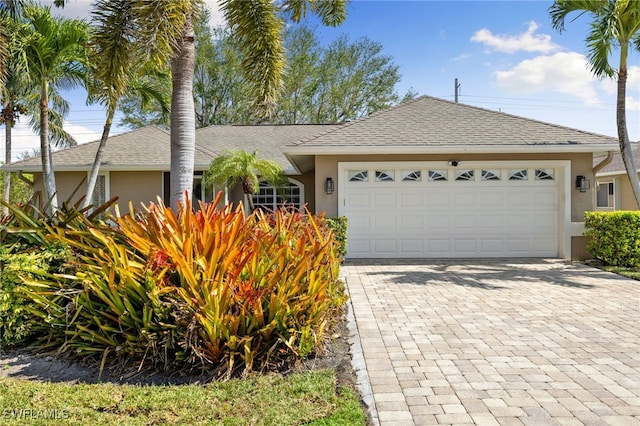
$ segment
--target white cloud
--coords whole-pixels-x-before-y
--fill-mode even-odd
[[[511,93],[529,94],[538,92],[551,91],[571,95],[576,97],[591,105],[599,102],[595,86],[596,80],[589,71],[586,58],[581,54],[573,52],[560,52],[553,55],[541,56],[521,62],[509,70],[494,72],[499,87]]]
[[[78,18],[90,21],[90,14],[93,4],[93,0],[68,0],[64,8],[57,8],[53,6],[53,1],[49,0],[42,3],[51,6],[53,15],[62,16],[69,18]],[[225,24],[225,20],[222,12],[221,12],[218,0],[205,0],[204,3],[211,13],[211,18],[209,22],[211,26],[220,26]]]
[[[518,51],[550,53],[559,49],[559,46],[551,41],[551,36],[544,34],[534,34],[539,26],[534,21],[530,21],[527,31],[517,35],[500,34],[495,35],[489,30],[485,28],[478,31],[471,37],[471,41],[481,43],[495,51],[510,53],[514,53]]]
[[[34,150],[39,150],[40,144],[39,136],[33,132],[28,126],[25,119],[17,124],[12,130],[12,161],[18,160],[19,155],[26,151],[31,152]],[[101,135],[95,131],[86,127],[68,122],[65,122],[64,129],[74,137],[79,144],[99,140]],[[0,161],[4,161],[5,145],[5,133],[3,129],[0,135]]]
[[[460,61],[469,58],[471,55],[464,53],[465,54],[461,54],[456,57],[453,58],[452,61]]]
[[[633,96],[627,96],[626,99],[626,109],[627,113],[631,111],[640,111],[640,99],[632,97]]]

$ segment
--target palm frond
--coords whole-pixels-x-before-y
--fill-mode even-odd
[[[224,0],[221,5],[228,23],[239,40],[240,47],[243,57],[242,67],[246,79],[252,87],[255,106],[262,116],[267,117],[272,115],[282,83],[282,76],[285,66],[285,57],[282,34],[284,27],[284,22],[278,15],[278,10],[275,4],[269,0]]]

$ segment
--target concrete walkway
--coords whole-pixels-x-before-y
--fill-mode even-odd
[[[354,360],[365,402],[369,402],[373,423],[384,426],[441,424],[462,425],[640,425],[640,282],[626,279],[587,266],[555,260],[520,259],[486,261],[422,261],[403,260],[383,261],[347,261],[342,270],[351,296],[352,312],[358,332],[361,351],[355,346]]]

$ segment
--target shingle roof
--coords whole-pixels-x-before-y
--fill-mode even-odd
[[[206,169],[213,158],[218,155],[225,149],[244,149],[250,152],[258,151],[259,157],[276,161],[287,171],[293,171],[293,167],[282,152],[281,146],[303,139],[312,137],[337,128],[342,125],[282,125],[212,126],[196,130],[196,144],[195,163],[196,169]],[[150,126],[113,136],[110,136],[103,155],[102,170],[170,170],[170,133],[154,126]],[[54,166],[56,171],[90,170],[100,141],[95,141],[53,153]],[[7,170],[40,171],[41,167],[40,157],[29,159],[13,163],[3,168]]]
[[[258,157],[275,161],[286,170],[293,168],[283,153],[282,146],[313,137],[344,126],[343,124],[299,124],[297,125],[236,125],[214,126],[198,129],[196,133],[197,145],[202,151],[214,156],[226,149],[243,149],[249,152],[258,151]],[[196,152],[196,167],[207,168],[212,158],[199,157]]]
[[[626,169],[624,164],[620,153],[616,152],[611,162],[604,167],[600,171],[599,169],[598,175],[605,173],[611,174],[616,173],[626,173]],[[634,161],[637,167],[640,168],[640,142],[632,143],[632,150]],[[602,161],[605,157],[595,157],[594,160],[594,165],[596,165]]]
[[[135,170],[167,170],[170,159],[170,137],[169,133],[155,126],[149,126],[109,137],[103,156],[103,162],[101,167],[105,170]],[[53,162],[55,170],[59,171],[80,170],[90,170],[100,141],[95,141],[58,151],[53,153]],[[15,170],[36,171],[41,169],[41,161],[39,156],[13,163],[5,168],[9,170]]]
[[[358,153],[425,152],[486,151],[493,148],[497,151],[523,150],[540,151],[551,148],[564,151],[588,151],[600,145],[607,146],[618,142],[615,138],[556,125],[427,96],[423,96],[389,109],[381,111],[313,139],[308,139],[286,146],[285,153],[292,155],[318,153]]]

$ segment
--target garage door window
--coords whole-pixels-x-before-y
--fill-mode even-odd
[[[405,170],[401,171],[402,181],[421,181],[421,171],[419,170]]]
[[[511,169],[513,170],[509,170],[509,180],[528,180],[528,173],[527,169]]]
[[[501,174],[500,170],[482,170],[481,173],[482,181],[501,180]]]
[[[448,171],[446,170],[429,170],[428,174],[429,176],[429,181],[447,181],[448,179]]]
[[[464,170],[466,171],[460,170],[456,170],[455,175],[455,180],[458,181],[471,181],[475,180],[474,171],[475,170]]]
[[[375,174],[375,181],[378,182],[392,182],[395,180],[394,177],[395,174],[393,170],[387,170],[383,171],[376,171]]]
[[[348,173],[350,183],[351,182],[368,182],[368,171],[366,170],[350,170]]]
[[[552,169],[536,169],[535,172],[535,179],[538,180],[554,180],[554,170]]]

